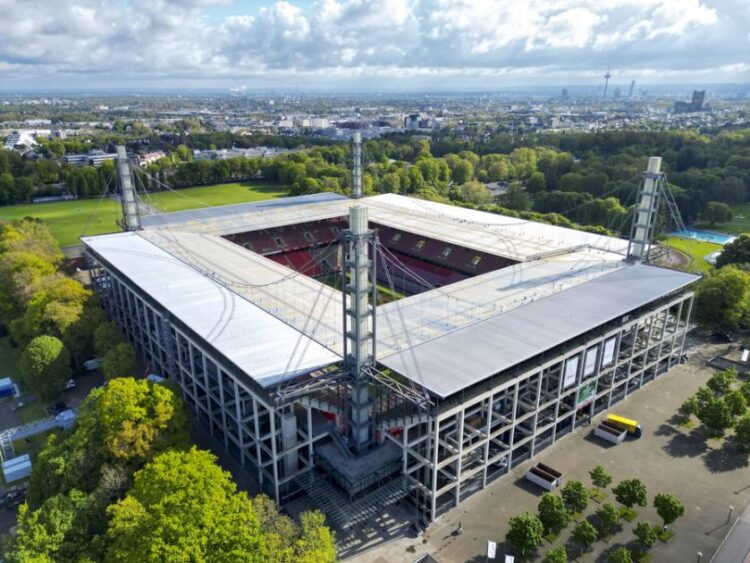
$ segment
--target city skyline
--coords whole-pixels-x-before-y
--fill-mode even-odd
[[[526,86],[577,85],[596,87],[609,66],[613,85],[628,85],[632,79],[642,86],[658,84],[741,84],[750,82],[750,66],[746,54],[750,49],[750,5],[741,0],[586,0],[559,2],[540,0],[521,5],[512,2],[472,0],[423,2],[406,0],[387,0],[377,3],[358,0],[277,2],[237,0],[122,0],[111,4],[100,0],[79,0],[51,5],[43,0],[0,0],[5,17],[0,25],[0,90],[140,88],[145,89],[282,89],[350,91],[488,90]]]

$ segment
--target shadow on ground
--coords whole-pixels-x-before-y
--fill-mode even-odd
[[[687,434],[679,432],[673,435],[669,442],[664,446],[664,450],[672,457],[693,457],[700,456],[708,450],[703,433],[696,429]]]
[[[717,473],[738,470],[749,466],[748,455],[739,451],[730,443],[726,443],[722,448],[710,450],[703,458],[704,464],[712,473]]]

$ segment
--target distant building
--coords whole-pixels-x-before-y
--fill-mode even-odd
[[[569,98],[569,93],[567,88],[563,88],[565,89],[562,89],[561,98],[563,100],[568,100]]]
[[[674,113],[686,113],[703,111],[708,109],[708,107],[704,105],[705,97],[705,90],[700,91],[693,91],[691,102],[681,101],[674,102]]]
[[[165,153],[162,151],[152,151],[135,157],[135,161],[138,166],[145,166],[158,160],[164,157]]]
[[[703,109],[706,91],[705,90],[701,91],[693,91],[691,105],[691,111],[700,111]]]
[[[115,160],[117,156],[116,153],[106,153],[103,151],[95,150],[85,154],[72,154],[63,156],[63,160],[65,163],[80,167],[89,165],[98,167],[106,162]]]
[[[634,92],[636,81],[634,80],[632,80],[630,85],[628,94],[628,98],[632,98],[634,94]]]
[[[414,130],[419,129],[420,114],[416,113],[415,114],[411,114],[405,117],[404,122],[404,128],[407,130]]]
[[[619,99],[621,96],[621,91],[620,87],[616,87],[614,90],[614,99]]]
[[[5,150],[18,150],[22,148],[32,148],[38,144],[34,137],[34,133],[30,131],[20,130],[16,131],[12,131],[5,141],[4,146]]]

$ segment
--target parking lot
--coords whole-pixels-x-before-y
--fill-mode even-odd
[[[487,540],[499,542],[498,556],[505,553],[507,546],[503,543],[509,517],[528,511],[535,514],[542,491],[522,478],[531,464],[540,461],[563,472],[565,480],[579,479],[590,485],[588,471],[597,464],[603,464],[614,477],[614,484],[625,478],[639,477],[648,487],[650,503],[656,493],[665,492],[675,494],[686,506],[685,516],[674,524],[675,537],[666,544],[659,542],[651,551],[653,562],[696,562],[700,551],[703,555],[701,561],[708,562],[730,529],[750,501],[750,473],[747,458],[716,440],[706,440],[699,429],[682,428],[676,415],[678,406],[711,376],[714,370],[704,364],[708,358],[726,345],[702,344],[689,349],[690,360],[635,393],[614,407],[613,411],[641,421],[645,433],[640,440],[630,439],[618,446],[610,445],[591,435],[593,425],[581,428],[492,484],[440,518],[430,527],[423,540],[411,538],[400,538],[348,559],[360,563],[377,563],[414,560],[422,553],[430,553],[440,562],[485,562]],[[654,508],[638,508],[639,516],[633,523],[623,522],[622,529],[608,543],[597,541],[592,552],[586,554],[578,561],[605,561],[609,552],[620,545],[632,544],[634,524],[644,519],[658,525],[660,520]],[[539,553],[555,545],[545,542]],[[561,534],[561,539],[568,538],[570,527]],[[463,534],[455,533],[460,521]],[[611,492],[607,501],[615,502]]]

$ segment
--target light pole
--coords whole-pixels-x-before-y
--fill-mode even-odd
[[[697,553],[697,563],[700,563],[701,559],[703,555],[703,553],[699,551]]]
[[[735,507],[731,505],[729,507],[729,512],[727,522],[730,522]]]

